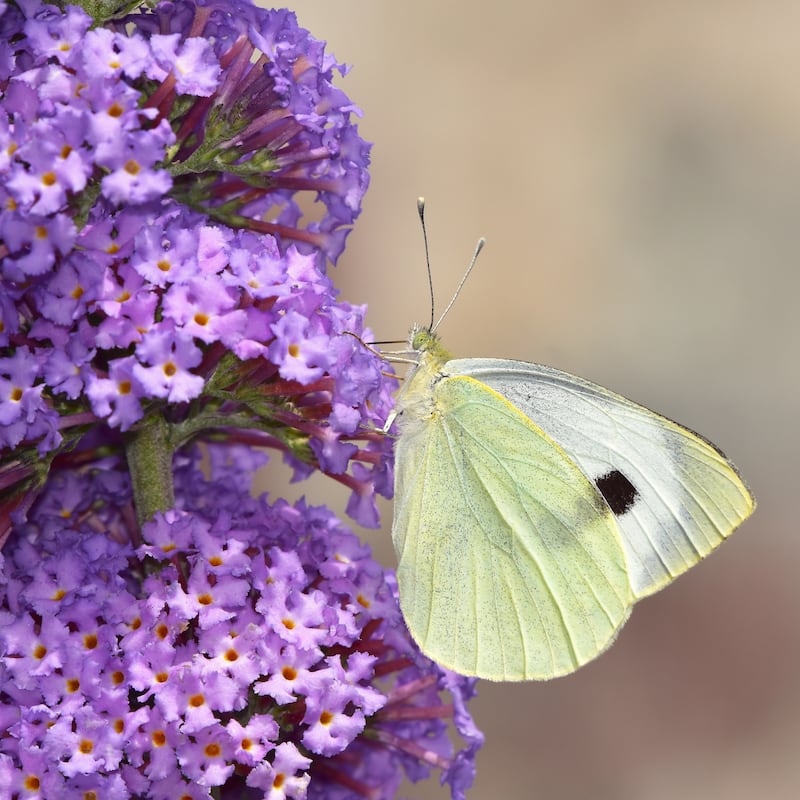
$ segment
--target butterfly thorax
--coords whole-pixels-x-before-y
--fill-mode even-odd
[[[406,429],[417,421],[430,418],[435,409],[433,386],[442,377],[444,365],[453,357],[443,346],[438,336],[425,328],[419,328],[415,326],[410,333],[409,344],[418,359],[406,377],[405,382],[397,397],[395,409],[397,419],[402,429]]]

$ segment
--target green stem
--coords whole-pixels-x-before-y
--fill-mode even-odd
[[[129,433],[126,444],[126,455],[131,476],[135,507],[139,524],[143,524],[152,518],[156,512],[169,510],[174,507],[174,490],[172,468],[173,447],[170,439],[168,423],[157,414],[142,421]]]

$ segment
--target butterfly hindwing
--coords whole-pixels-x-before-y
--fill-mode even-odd
[[[616,519],[595,486],[545,431],[492,389],[467,376],[431,380],[426,418],[403,419],[396,451],[395,514],[393,537],[399,560],[398,575],[402,610],[412,634],[426,654],[454,671],[500,680],[547,678],[570,672],[605,650],[629,613],[633,600]],[[408,386],[409,398],[420,387]]]

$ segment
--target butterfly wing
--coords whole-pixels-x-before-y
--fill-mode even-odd
[[[712,444],[691,431],[600,386],[552,368],[524,362],[496,359],[455,359],[445,364],[446,373],[469,375],[493,388],[556,441],[603,493],[615,513],[622,536],[632,589],[637,598],[657,591],[715,549],[755,508],[754,500],[732,463]]]
[[[427,656],[458,672],[498,680],[546,679],[573,671],[608,647],[627,616],[633,599],[629,586],[624,555],[614,515],[581,470],[548,435],[494,391],[467,376],[435,380],[425,395],[425,413],[404,402],[401,433],[396,449],[394,542],[398,557],[398,580],[402,610],[411,633]]]

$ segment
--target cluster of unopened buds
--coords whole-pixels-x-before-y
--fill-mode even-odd
[[[422,657],[404,627],[392,576],[328,509],[250,496],[253,477],[269,447],[279,451],[301,479],[318,469],[352,490],[347,512],[365,526],[378,524],[375,496],[391,494],[391,440],[381,432],[396,385],[390,368],[370,346],[364,308],[339,300],[327,267],[339,258],[368,184],[369,150],[352,119],[357,109],[333,81],[344,70],[288,11],[260,9],[243,0],[159,2],[102,17],[102,4],[60,8],[32,0],[11,0],[0,7],[0,540],[5,542],[0,559],[0,783],[16,798],[392,798],[404,777],[419,781],[436,768],[458,798],[473,781],[475,754],[482,740],[465,707],[475,685]],[[317,200],[316,222],[305,223],[303,197]],[[464,742],[455,752],[447,731],[452,719]]]

